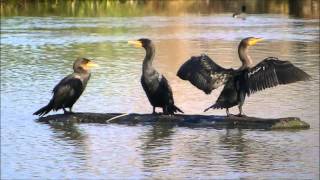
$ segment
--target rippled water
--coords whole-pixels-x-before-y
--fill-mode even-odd
[[[168,178],[172,179],[193,178],[205,179],[218,178],[296,178],[319,179],[319,20],[296,19],[279,15],[252,15],[245,20],[233,19],[229,13],[216,15],[155,16],[137,17],[102,17],[80,18],[44,17],[9,17],[1,18],[1,178],[103,178],[114,179]],[[208,96],[194,87],[190,83],[180,80],[175,74],[180,65],[191,56],[206,53],[218,63],[226,67],[238,68],[237,46],[239,41],[246,36],[264,37],[265,41],[252,48],[250,52],[256,63],[268,56],[276,56],[283,60],[289,60],[312,76],[312,81],[292,84],[266,90],[248,98],[244,107],[245,113],[252,116],[265,117],[277,117],[296,116],[311,124],[311,129],[298,131],[276,131],[242,130],[237,129],[223,130],[200,128],[169,127],[164,125],[138,126],[86,124],[58,127],[36,123],[32,113],[47,103],[51,95],[51,90],[58,81],[71,71],[72,64],[76,57],[82,56],[94,59],[101,67],[92,71],[92,77],[85,92],[74,107],[74,111],[83,112],[127,112],[150,113],[152,109],[140,85],[141,66],[145,51],[127,45],[126,41],[146,37],[152,39],[156,45],[156,58],[154,66],[167,77],[173,89],[176,104],[189,114],[225,114],[225,110],[213,110],[207,113],[201,112],[215,101],[221,90],[220,88]],[[237,114],[237,108],[232,108],[232,112]]]

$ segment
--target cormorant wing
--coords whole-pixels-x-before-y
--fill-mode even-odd
[[[258,91],[268,88],[276,86],[282,84],[287,84],[292,83],[298,81],[305,81],[311,78],[308,74],[294,65],[288,61],[282,61],[274,57],[270,57],[265,59],[259,63],[254,67],[249,69],[249,71],[245,72],[245,77],[247,94],[249,95]]]
[[[210,94],[212,90],[213,90],[226,83],[230,76],[233,71],[232,69],[226,69],[220,66],[214,62],[211,58],[206,55],[202,55],[200,56],[193,56],[183,64],[180,68],[177,73],[177,76],[184,80],[188,80],[189,81],[195,86],[199,89],[204,91],[206,94]]]
[[[83,91],[84,90],[83,87],[82,81],[74,75],[70,75],[61,80],[54,88],[52,92],[53,92],[54,96],[54,102],[57,103],[64,101],[64,102],[69,100],[70,101],[75,101],[79,98]]]
[[[165,99],[167,99],[169,103],[175,104],[174,103],[172,90],[166,78],[162,75],[161,74],[161,79],[159,83],[160,88],[164,95]]]
[[[168,109],[167,109],[169,114],[175,114],[173,113],[180,111],[178,112],[184,113],[181,109],[176,106],[175,105],[172,91],[171,87],[168,82],[166,78],[162,75],[161,74],[161,78],[159,86],[161,87],[162,92],[163,96],[162,97],[167,101]]]

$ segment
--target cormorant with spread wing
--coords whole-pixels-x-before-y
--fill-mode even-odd
[[[155,51],[155,47],[152,41],[148,39],[140,39],[136,41],[130,41],[127,43],[132,44],[136,47],[142,47],[146,50],[146,54],[143,63],[141,82],[143,88],[150,102],[153,107],[153,114],[155,114],[155,108],[160,106],[163,110],[163,113],[171,115],[178,111],[182,113],[184,112],[175,106],[172,91],[170,86],[166,78],[155,70],[152,64],[154,57]]]
[[[74,72],[63,79],[55,86],[52,92],[53,92],[53,96],[49,103],[34,113],[34,115],[37,115],[42,116],[48,113],[52,110],[56,111],[60,109],[63,109],[64,113],[72,113],[72,107],[81,95],[85,88],[90,77],[90,73],[89,71],[90,67],[98,66],[96,64],[85,58],[76,58],[78,59],[74,62],[73,67]],[[69,112],[64,108],[69,108],[70,110]]]
[[[192,57],[181,66],[177,74],[181,79],[190,81],[195,86],[207,94],[211,94],[211,91],[225,84],[223,89],[215,104],[214,104],[205,110],[206,111],[211,108],[216,109],[221,109],[226,108],[227,115],[229,116],[229,108],[238,105],[239,111],[240,111],[239,116],[243,116],[242,106],[246,96],[261,90],[283,84],[287,84],[299,81],[305,81],[311,78],[309,75],[288,61],[282,61],[275,57],[269,57],[254,66],[252,60],[248,54],[248,48],[263,40],[260,38],[248,37],[241,41],[238,48],[238,52],[242,65],[238,70],[230,69],[225,69],[217,64],[207,56],[203,55],[196,57]]]

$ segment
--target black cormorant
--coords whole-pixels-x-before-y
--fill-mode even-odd
[[[246,14],[246,6],[243,5],[241,8],[241,12],[237,12],[233,13],[232,17],[235,18],[239,18],[245,20],[247,15]]]
[[[167,80],[163,75],[156,71],[152,64],[154,58],[155,52],[155,47],[152,41],[148,39],[140,39],[136,41],[128,41],[129,44],[133,44],[136,47],[142,47],[146,50],[146,54],[143,63],[141,81],[142,86],[150,102],[153,107],[153,114],[155,114],[155,108],[160,106],[163,110],[163,113],[171,115],[178,111],[182,113],[184,112],[175,106],[172,91],[170,86]]]
[[[260,38],[248,37],[241,41],[238,48],[238,52],[242,65],[238,70],[230,69],[225,69],[217,64],[207,56],[203,55],[196,57],[192,57],[181,66],[177,74],[177,76],[184,80],[189,80],[193,85],[202,90],[207,94],[211,93],[211,91],[225,84],[223,89],[215,104],[205,110],[206,111],[211,108],[218,109],[226,108],[227,115],[229,115],[229,108],[238,105],[240,111],[239,116],[243,115],[242,110],[242,106],[246,96],[261,90],[283,84],[292,83],[298,81],[305,81],[310,79],[309,75],[288,61],[282,61],[275,57],[269,57],[254,66],[252,60],[248,54],[248,48],[263,40]]]
[[[74,72],[71,74],[62,79],[54,88],[52,92],[53,96],[49,103],[34,113],[34,115],[37,115],[42,116],[48,113],[52,110],[56,111],[60,109],[63,109],[64,113],[72,113],[72,107],[81,95],[85,88],[90,77],[90,73],[89,71],[90,67],[96,66],[96,64],[85,58],[76,58],[78,59],[74,62],[73,67]],[[70,112],[66,111],[66,107],[70,109]]]

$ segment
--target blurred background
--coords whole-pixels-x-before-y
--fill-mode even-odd
[[[231,12],[237,11],[241,9],[241,6],[245,5],[247,13],[260,14],[264,14],[266,13],[287,15],[304,18],[319,18],[319,0],[225,0],[171,0],[114,0],[110,1],[104,0],[92,0],[88,1],[76,0],[70,0],[66,1],[62,0],[1,0],[1,11],[2,15],[16,15],[21,16],[25,15],[30,16],[72,16],[80,17],[97,16],[142,16],[158,14],[159,15],[173,16],[188,14],[213,14]]]
[[[147,178],[194,179],[221,179],[260,178],[319,179],[319,0],[214,0],[130,1],[122,0],[118,1],[42,0],[1,0],[1,147],[1,179],[60,179],[65,178],[106,179],[140,179]],[[73,61],[78,57],[92,58],[100,67],[92,70],[92,76],[85,91],[73,108],[74,112],[125,113],[151,113],[152,109],[140,84],[141,68],[145,53],[143,49],[133,48],[127,44],[127,40],[135,40],[143,37],[152,39],[156,47],[155,68],[166,76],[172,88],[176,105],[189,114],[225,115],[225,110],[212,110],[203,114],[203,110],[214,103],[222,88],[217,89],[208,96],[189,83],[178,78],[175,74],[181,65],[192,56],[206,53],[217,63],[226,68],[238,68],[240,64],[237,48],[240,40],[249,36],[263,37],[265,41],[251,48],[249,52],[255,64],[270,56],[275,56],[282,60],[288,60],[312,76],[312,80],[273,88],[257,93],[247,98],[244,107],[244,113],[250,116],[275,118],[292,116],[301,118],[312,126],[309,130],[293,131],[271,131],[236,129],[186,128],[162,125],[137,126],[86,124],[58,126],[38,123],[32,113],[47,103],[51,97],[51,90],[63,77],[72,72]],[[239,113],[236,107],[231,109],[231,113]],[[234,13],[243,14],[238,18],[233,18]],[[244,6],[245,12],[240,13]]]

